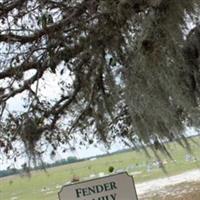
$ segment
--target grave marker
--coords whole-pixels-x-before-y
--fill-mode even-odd
[[[133,180],[132,176],[129,176],[127,172],[122,172],[124,173],[112,174],[112,175],[94,179],[86,181],[76,183],[63,186],[58,194],[59,198],[59,200],[138,200],[135,188],[134,180]]]

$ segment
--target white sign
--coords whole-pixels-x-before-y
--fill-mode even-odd
[[[124,173],[115,174],[108,176],[91,180],[82,182],[80,182],[68,185],[62,187],[61,191],[58,193],[59,199],[60,200],[138,200],[133,179],[131,175],[130,177],[126,172],[122,172]]]

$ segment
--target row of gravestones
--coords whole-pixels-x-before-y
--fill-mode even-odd
[[[138,175],[142,173],[141,169],[147,168],[146,169],[146,171],[150,173],[153,169],[159,168],[168,163],[166,160],[160,161],[162,160],[159,160],[155,161],[151,161],[144,163],[137,164],[139,163],[137,163],[133,165],[130,165],[125,168],[117,169],[113,171],[116,173],[125,172],[125,171],[129,172],[130,175],[134,176]],[[95,178],[103,177],[109,174],[107,174],[103,172],[100,172],[96,174],[92,174],[88,177],[84,177],[83,180],[87,180]],[[191,162],[195,162],[196,161],[200,159],[196,159],[193,155],[189,154],[186,154],[185,157],[185,161]],[[72,182],[80,181],[78,176],[73,176],[72,180],[69,181],[65,183],[66,185],[71,183]],[[41,191],[46,193],[51,192],[49,188],[43,188]],[[61,188],[63,186],[59,185],[56,185],[55,188],[56,190]],[[175,162],[177,161],[173,161],[171,162]]]

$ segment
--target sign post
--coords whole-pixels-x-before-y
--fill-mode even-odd
[[[121,173],[115,174],[108,176],[91,180],[76,183],[67,185],[62,187],[60,192],[58,193],[59,199],[60,200],[138,200],[136,192],[135,187],[134,181],[132,176],[129,176],[127,172],[123,172]]]

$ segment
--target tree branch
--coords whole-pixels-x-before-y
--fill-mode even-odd
[[[6,15],[11,11],[16,8],[20,7],[24,6],[22,5],[28,0],[15,0],[9,4],[5,3],[0,3],[0,17],[2,17]]]

